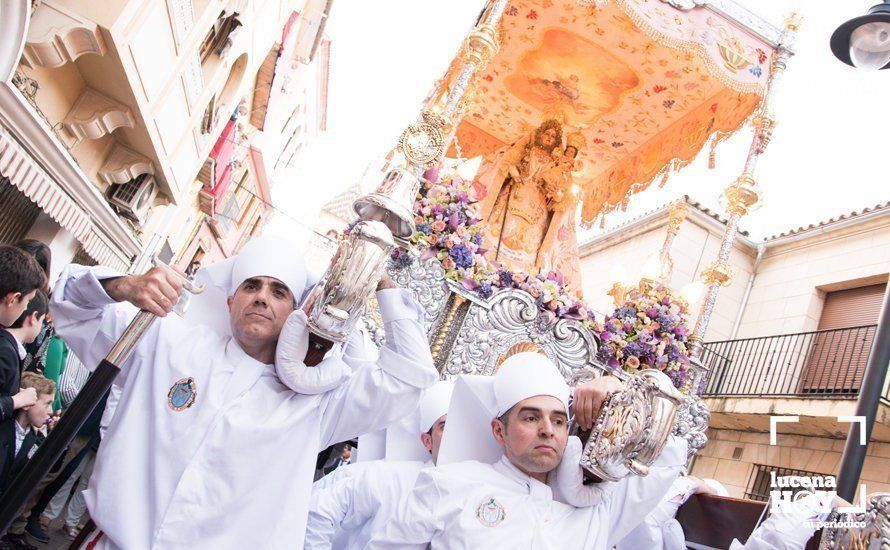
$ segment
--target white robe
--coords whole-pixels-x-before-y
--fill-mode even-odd
[[[216,548],[302,548],[316,453],[330,445],[382,427],[415,410],[423,389],[433,385],[438,377],[431,361],[426,334],[421,323],[423,312],[406,290],[392,289],[377,294],[388,338],[376,364],[354,366],[352,376],[338,388],[319,395],[298,395],[279,382],[273,365],[265,365],[249,357],[234,340],[199,326],[189,326],[174,314],[157,320],[141,339],[117,379],[123,393],[100,449],[86,497],[92,519],[106,534],[104,546],[136,549]],[[136,309],[126,303],[115,303],[102,289],[99,279],[117,275],[109,270],[72,265],[65,270],[56,285],[51,306],[57,331],[87,366],[96,365],[124,330]],[[197,395],[193,405],[177,412],[168,403],[168,392],[181,378],[193,377]]]
[[[793,509],[774,512],[756,528],[743,545],[736,538],[730,546],[730,550],[802,550],[816,531],[815,523],[828,519],[829,513],[821,510],[818,503],[819,499],[812,494],[795,501]]]
[[[310,502],[305,545],[306,550],[355,550],[363,548],[370,541],[372,533],[383,528],[396,512],[400,503],[404,502],[411,493],[419,473],[423,468],[432,467],[432,461],[390,461],[378,460],[337,469],[345,471],[338,479],[322,483],[323,479],[316,482]],[[347,471],[356,467],[356,472]]]
[[[681,476],[674,481],[669,490],[660,503],[646,517],[644,521],[635,528],[616,545],[616,550],[637,550],[641,549],[662,550],[686,550],[685,538],[682,528],[675,517],[679,509],[697,489],[698,484],[689,477]]]
[[[686,441],[672,437],[646,477],[629,477],[610,485],[599,504],[585,508],[577,508],[554,500],[550,487],[522,473],[504,457],[493,465],[472,461],[454,463],[421,470],[412,493],[393,521],[388,522],[384,531],[375,533],[368,549],[425,549],[429,543],[431,550],[497,548],[545,550],[607,550],[636,526],[661,499],[682,468],[686,458]],[[494,504],[486,510],[486,505],[494,499]]]

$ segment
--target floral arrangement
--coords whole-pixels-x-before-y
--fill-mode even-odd
[[[599,334],[601,343],[598,352],[598,359],[610,367],[634,373],[647,368],[653,368],[664,372],[681,391],[688,392],[690,382],[687,369],[686,344],[689,332],[686,325],[689,319],[687,304],[671,294],[670,289],[659,283],[648,284],[644,282],[629,295],[628,299],[601,323],[597,323],[596,330]]]
[[[540,309],[555,318],[567,318],[583,321],[593,328],[593,314],[573,291],[565,285],[562,274],[556,271],[532,275],[511,271],[486,259],[483,241],[484,224],[476,215],[475,207],[477,192],[475,183],[455,176],[440,183],[426,178],[414,207],[416,231],[410,242],[420,250],[421,259],[437,258],[441,263],[448,279],[459,283],[466,289],[487,300],[497,289],[515,288],[525,291],[533,297]],[[412,260],[406,252],[396,248],[392,259],[399,265],[408,266]]]

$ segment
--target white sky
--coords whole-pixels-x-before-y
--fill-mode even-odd
[[[779,26],[787,13],[796,10],[804,16],[797,42],[797,55],[791,59],[774,106],[778,124],[767,152],[761,157],[756,177],[764,193],[763,205],[741,224],[755,239],[890,200],[887,156],[890,125],[890,71],[869,72],[845,66],[833,57],[828,46],[830,34],[842,21],[865,13],[875,0],[836,2],[821,0],[741,0],[746,7]],[[423,98],[450,61],[485,2],[481,0],[387,0],[381,1],[335,0],[326,32],[332,39],[331,70],[328,110],[328,132],[307,148],[293,173],[293,181],[275,183],[275,205],[312,226],[323,203],[359,179],[368,162],[388,153],[402,129],[417,117]],[[673,176],[665,189],[645,191],[634,198],[627,214],[610,216],[609,225],[685,194],[721,213],[716,197],[741,172],[750,142],[750,132],[745,131],[717,148],[717,169],[707,169],[707,151],[683,171]],[[297,226],[278,215],[266,232],[293,234]]]

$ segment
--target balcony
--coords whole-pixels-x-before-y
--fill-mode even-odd
[[[877,324],[859,327],[706,343],[702,357],[703,363],[710,367],[710,376],[704,394],[710,396],[788,396],[853,397],[857,396],[876,330]]]
[[[799,424],[787,426],[790,433],[836,437],[845,437],[849,424],[837,422],[837,417],[852,415],[878,325],[865,325],[857,327],[705,343],[701,361],[710,368],[708,380],[702,395],[712,412],[712,426],[719,428],[768,431],[770,415],[792,415],[800,417]],[[883,441],[890,436],[890,387],[885,380],[875,432]]]

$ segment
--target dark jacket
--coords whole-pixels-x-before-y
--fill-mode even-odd
[[[19,452],[15,454],[15,438],[16,434],[15,419],[0,422],[0,495],[4,492],[14,478],[24,467],[28,460],[30,451],[35,444],[39,443],[41,438],[33,428],[29,428],[29,432],[25,437]]]
[[[19,355],[18,342],[12,334],[0,327],[0,422],[13,419],[14,413],[12,396],[18,393],[20,384],[22,361]]]

